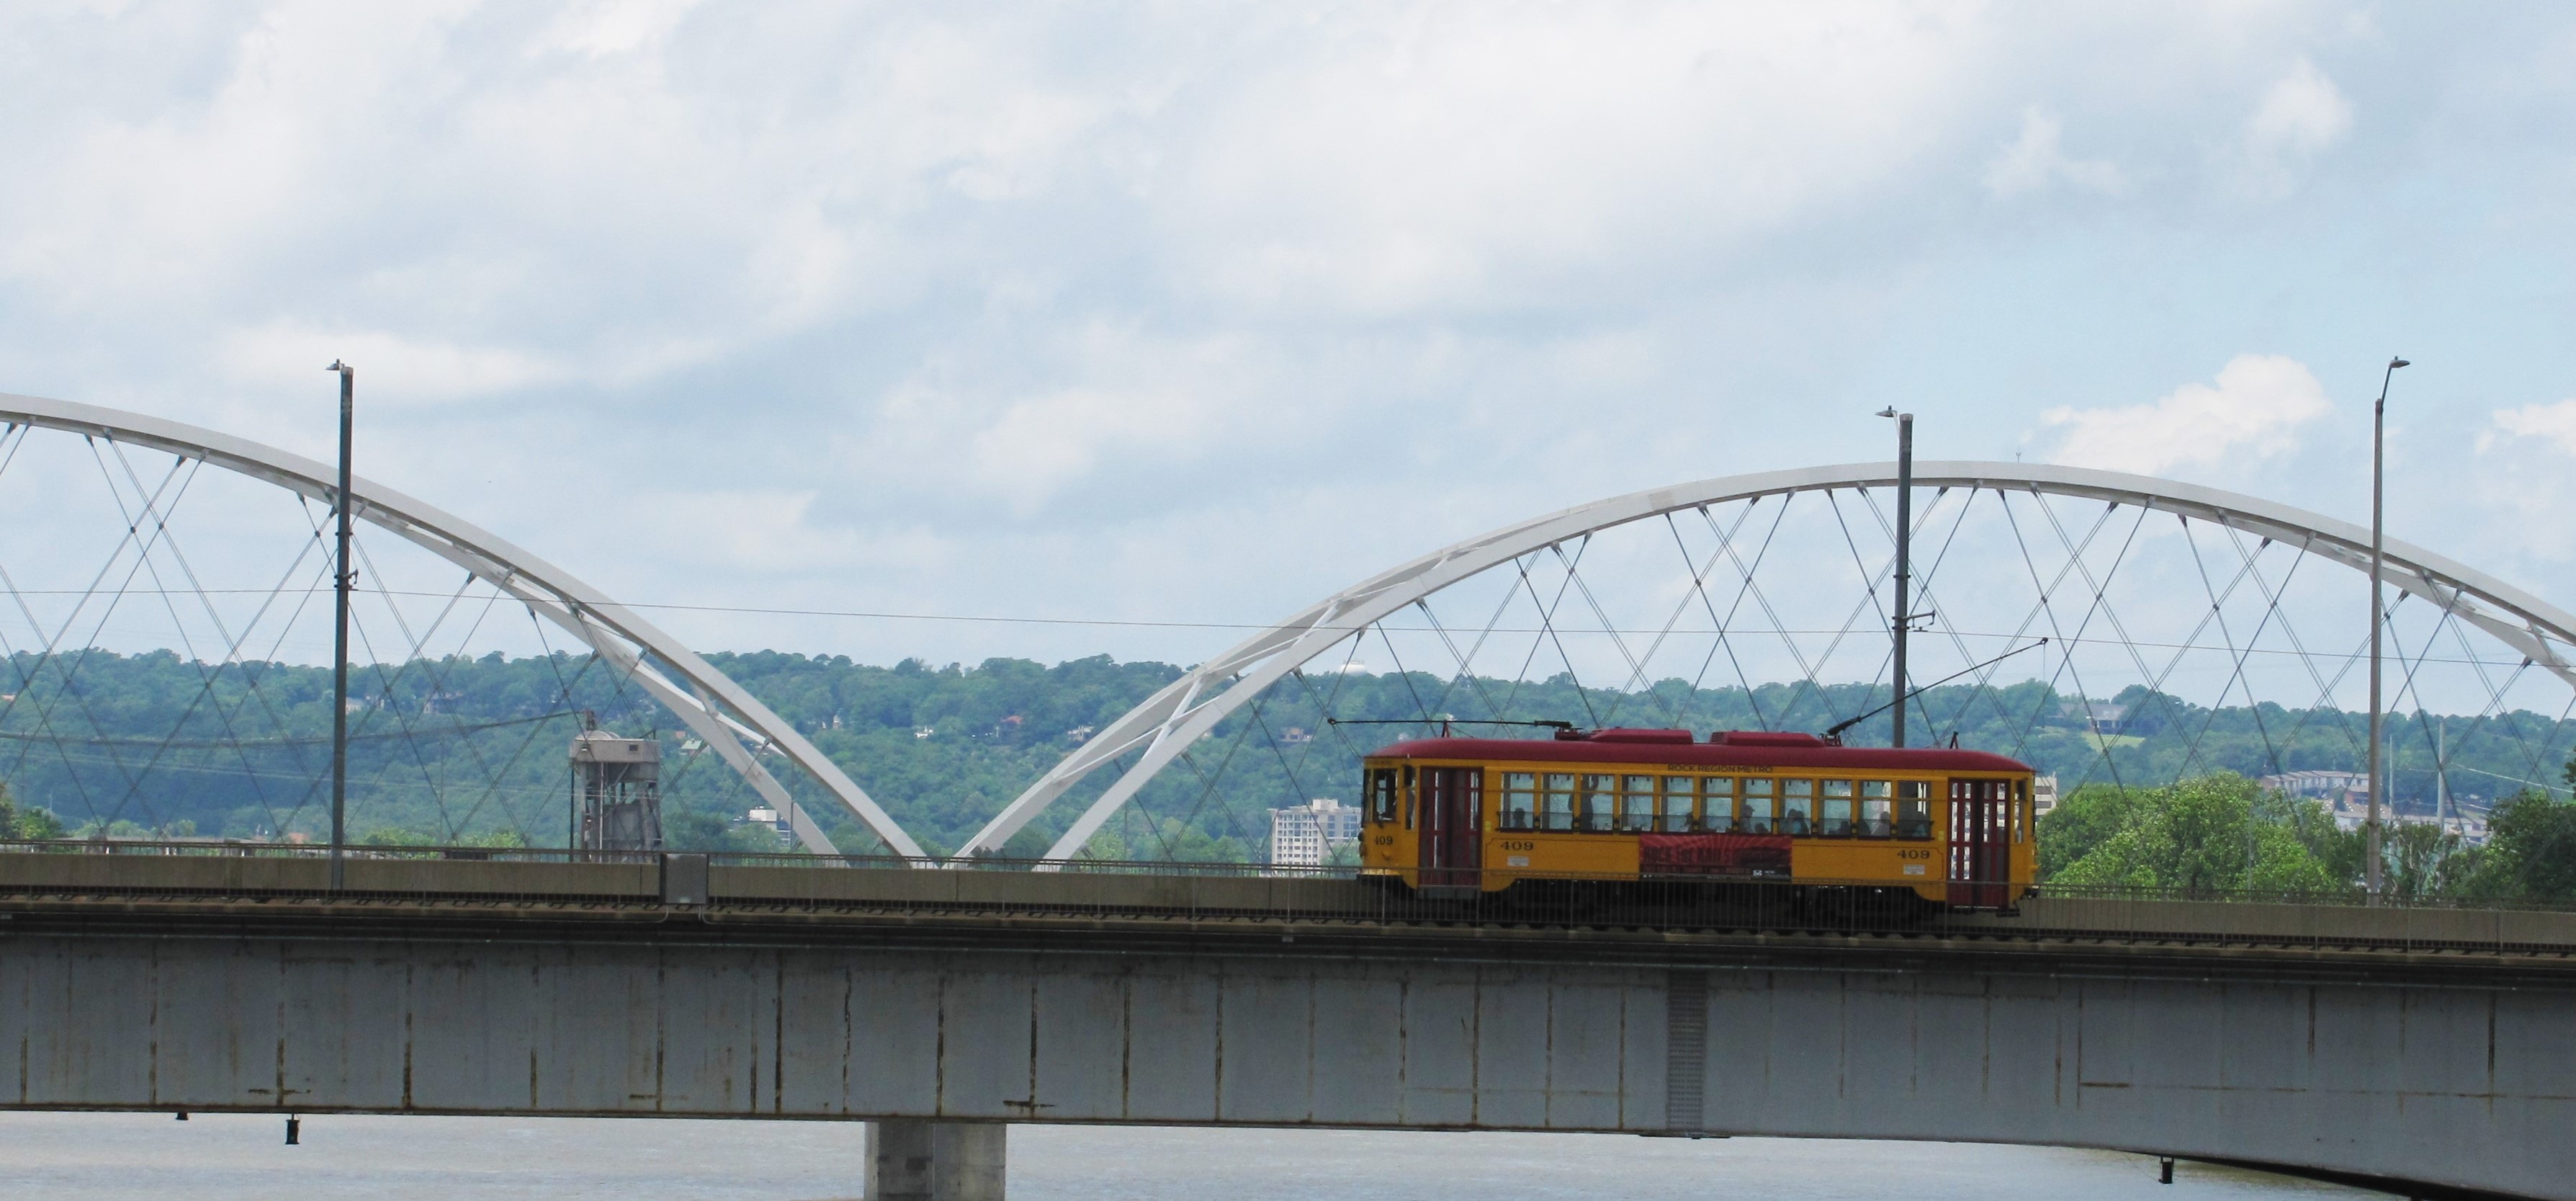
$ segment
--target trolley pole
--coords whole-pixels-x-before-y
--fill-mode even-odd
[[[2408,360],[2393,356],[2383,374],[2383,389],[2374,405],[2372,499],[2371,586],[2368,783],[2365,849],[2365,890],[2372,904],[2377,904],[2383,887],[2381,810],[2385,783],[2383,760],[2382,637],[2384,614],[2382,575],[2384,559],[2383,536],[2384,429],[2385,404],[2394,370],[2410,365]]]
[[[1895,562],[1892,629],[1893,648],[1892,665],[1894,706],[1892,710],[1891,747],[1906,747],[1907,643],[1911,618],[1909,597],[1912,467],[1912,413],[1897,413],[1892,406],[1876,415],[1895,419],[1898,429],[1898,471]]]
[[[340,375],[339,446],[338,479],[334,502],[336,520],[335,631],[330,863],[329,888],[336,893],[345,886],[347,742],[350,607],[353,576],[351,568],[352,506],[351,502],[354,369],[337,360],[328,369]]]

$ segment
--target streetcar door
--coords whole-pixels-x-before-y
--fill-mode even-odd
[[[2010,780],[1952,780],[1950,789],[1948,903],[1965,908],[1999,909],[2008,904]]]
[[[1474,768],[1428,768],[1419,773],[1422,823],[1419,833],[1420,883],[1426,886],[1477,886],[1481,864],[1480,813],[1482,770]]]

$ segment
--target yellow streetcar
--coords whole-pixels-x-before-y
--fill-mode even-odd
[[[1500,891],[1524,880],[1767,881],[1857,889],[1909,889],[1923,900],[1957,909],[2010,910],[2028,889],[2035,873],[2030,767],[2005,756],[1970,750],[1849,748],[1803,733],[1718,732],[1702,742],[1683,729],[1563,730],[1552,740],[1436,737],[1394,743],[1363,758],[1363,873],[1426,892]]]

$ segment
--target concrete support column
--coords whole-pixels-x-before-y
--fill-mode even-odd
[[[869,1122],[867,1128],[866,1201],[1003,1201],[1005,1194],[1007,1124],[905,1120]]]

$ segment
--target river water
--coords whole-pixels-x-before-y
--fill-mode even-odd
[[[2154,1159],[2113,1153],[1977,1145],[1751,1139],[1671,1140],[1625,1136],[1016,1126],[1009,1137],[1012,1198],[1141,1201],[1628,1199],[1751,1197],[1789,1201],[1900,1196],[1910,1201],[1992,1201],[1998,1197],[2110,1201],[2194,1201],[2218,1198],[2366,1198],[2375,1194],[2253,1173],[2180,1163],[2173,1187],[2158,1185]],[[862,1187],[863,1128],[850,1123],[322,1116],[305,1119],[301,1146],[283,1146],[283,1119],[237,1115],[35,1114],[0,1114],[0,1197],[217,1201],[309,1197],[343,1201],[549,1199],[804,1201],[858,1197]]]

